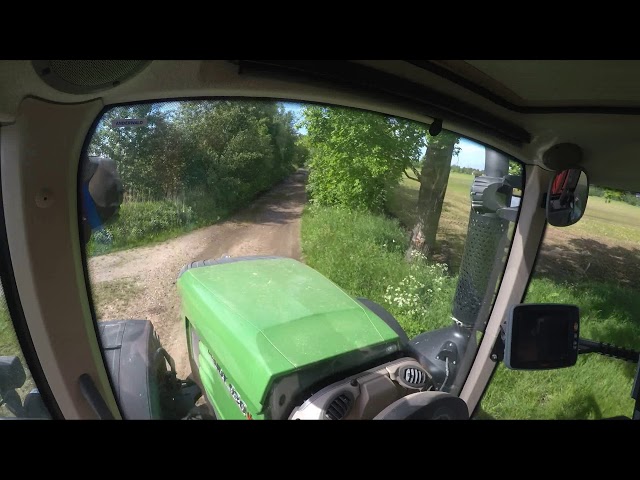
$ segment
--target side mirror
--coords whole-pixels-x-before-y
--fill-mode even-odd
[[[589,184],[586,172],[579,168],[574,168],[557,172],[549,185],[546,200],[546,214],[547,220],[550,225],[562,227],[572,225],[579,221],[582,217],[586,208],[589,189]]]

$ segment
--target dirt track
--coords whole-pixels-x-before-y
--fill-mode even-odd
[[[164,346],[175,360],[179,377],[184,378],[188,372],[187,347],[180,316],[180,305],[175,283],[178,272],[183,265],[192,261],[220,257],[226,254],[234,256],[264,254],[300,258],[300,217],[306,198],[304,187],[305,172],[299,171],[248,207],[222,223],[197,230],[177,238],[152,246],[142,247],[92,258],[88,262],[98,319],[140,318],[152,321]]]

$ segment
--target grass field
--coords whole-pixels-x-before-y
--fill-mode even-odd
[[[606,203],[602,197],[591,197],[588,202],[584,218],[573,226],[565,228],[548,227],[536,268],[525,302],[552,302],[577,304],[581,309],[582,336],[640,349],[640,299],[638,288],[640,275],[640,208],[621,202]],[[634,365],[592,354],[581,357],[576,367],[546,372],[516,372],[500,367],[482,403],[483,411],[496,418],[595,418],[631,413],[633,405],[630,395]],[[438,234],[439,250],[445,252],[452,263],[452,271],[456,271],[466,233],[469,208],[469,187],[474,178],[470,175],[452,173],[445,198],[445,203]],[[417,200],[419,183],[406,179],[391,195],[388,208],[407,225],[411,225],[415,217],[413,206]]]
[[[494,376],[481,405],[483,413],[494,418],[554,419],[594,419],[619,415],[630,416],[633,409],[633,401],[630,396],[636,365],[594,354],[580,356],[576,366],[557,370],[532,372],[508,370],[501,365]],[[581,336],[640,350],[640,295],[626,287],[619,287],[611,283],[591,280],[578,284],[554,281],[548,278],[533,278],[525,301],[533,303],[542,302],[567,303],[579,305],[581,312]]]
[[[410,337],[425,331],[446,326],[450,323],[450,300],[455,289],[456,277],[418,260],[412,266],[403,260],[408,243],[408,237],[397,221],[382,216],[336,208],[307,206],[303,214],[301,238],[304,262],[318,270],[353,295],[369,298],[385,306],[401,323]]]
[[[576,281],[585,277],[596,280],[601,279],[627,286],[640,285],[640,207],[617,201],[606,203],[603,197],[589,197],[584,217],[575,225],[566,228],[548,227],[537,266],[537,274],[554,280]],[[437,237],[437,254],[441,260],[447,261],[453,270],[457,270],[462,253],[468,225],[469,207],[469,189],[474,177],[470,175],[451,172]],[[415,223],[415,208],[420,183],[409,179],[405,179],[391,194],[387,204],[388,211],[400,220],[402,225],[410,229]]]
[[[453,271],[457,271],[459,267],[467,231],[470,206],[469,190],[474,176],[465,174],[452,172],[450,176],[437,235],[437,244],[435,256],[438,261],[446,262]],[[405,178],[398,188],[393,190],[387,201],[387,210],[400,221],[403,226],[408,229],[412,228],[416,221],[416,214],[415,210],[420,184],[416,181]]]
[[[308,208],[303,216],[302,245],[306,262],[326,275],[353,295],[366,296],[384,305],[408,331],[409,336],[449,324],[452,301],[467,230],[469,211],[469,188],[473,179],[471,175],[452,173],[439,226],[435,259],[449,267],[446,272],[423,263],[412,271],[403,258],[408,236],[405,228],[413,225],[419,184],[407,179],[388,197],[388,212],[398,220],[373,215],[325,208]],[[569,228],[548,228],[526,301],[577,304],[581,309],[581,333],[583,337],[640,349],[640,296],[636,286],[640,268],[640,244],[635,239],[640,238],[640,208],[619,202],[605,203],[603,198],[593,197],[589,201],[583,221]],[[634,405],[630,395],[635,365],[590,353],[580,357],[575,367],[543,372],[518,372],[499,367],[481,404],[479,418],[514,419],[591,419],[630,414]],[[406,281],[412,274],[418,281]]]

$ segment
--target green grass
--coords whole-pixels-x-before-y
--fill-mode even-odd
[[[614,241],[618,244],[632,244],[637,246],[640,235],[640,208],[620,201],[612,201],[608,203],[601,197],[589,197],[584,216],[578,223],[571,227],[574,232],[597,240],[608,241]]]
[[[494,376],[481,403],[482,412],[489,417],[501,419],[595,419],[621,415],[630,415],[633,410],[633,401],[630,396],[636,365],[594,354],[581,355],[575,367],[548,371],[512,371],[501,365]],[[640,296],[630,289],[610,284],[592,281],[578,284],[558,283],[546,278],[534,278],[531,283],[526,302],[551,302],[577,304],[581,311],[581,336],[640,350]]]
[[[421,262],[416,262],[412,267],[404,259],[409,238],[397,221],[382,216],[336,208],[308,206],[304,212],[302,222],[302,249],[305,262],[325,275],[352,295],[366,297],[383,305],[396,317],[410,336],[429,330],[449,325],[451,303],[457,278],[442,273]],[[408,305],[402,306],[393,301],[396,296],[395,288],[420,296],[420,302],[410,297]],[[389,286],[393,288],[393,292],[388,291]]]
[[[403,259],[408,240],[406,227],[411,226],[415,218],[414,207],[418,193],[418,183],[407,179],[389,196],[387,210],[398,219],[332,208],[306,207],[302,223],[302,245],[305,261],[353,295],[367,297],[383,305],[395,316],[411,337],[423,332],[451,324],[450,312],[457,279],[456,274],[465,240],[469,211],[469,187],[473,179],[471,175],[452,173],[447,191],[438,234],[437,258],[450,264],[450,272],[443,273],[425,263],[412,267]],[[630,395],[636,365],[594,354],[580,356],[576,366],[552,371],[514,371],[499,367],[481,403],[481,418],[510,419],[591,419],[630,414],[634,408]],[[552,269],[531,281],[526,301],[578,304],[581,310],[581,336],[640,350],[640,296],[634,288],[597,275],[570,280]],[[585,237],[610,245],[633,241],[640,224],[640,208],[619,202],[606,204],[601,198],[591,198],[583,221],[570,228],[553,230],[560,233],[551,237],[550,242]],[[388,287],[396,288],[409,293],[417,293],[424,308],[402,307],[389,300]],[[427,286],[421,289],[406,280],[411,274]],[[440,286],[440,292],[428,294],[428,287]],[[606,256],[607,252],[591,251],[590,256]]]
[[[451,172],[448,184],[437,234],[437,242],[435,254],[435,259],[448,264],[452,270],[457,271],[461,260],[468,224],[470,205],[469,190],[474,177],[466,174]],[[416,207],[420,184],[416,181],[405,178],[402,183],[391,191],[387,201],[386,209],[392,216],[396,217],[405,228],[410,229],[415,225],[417,219],[416,214]]]
[[[571,231],[573,236],[582,236],[604,242],[613,242],[632,245],[637,247],[640,236],[640,208],[617,200],[606,204],[604,197],[589,197],[585,214],[579,222],[564,231]],[[469,190],[473,179],[473,175],[451,172],[438,233],[438,238],[445,239],[448,232],[453,232],[466,234],[469,211]],[[416,206],[420,183],[406,178],[392,191],[387,202],[387,210],[398,218],[404,226],[414,226],[416,218]]]
[[[0,303],[0,356],[14,355],[19,348],[15,334],[4,299]]]
[[[590,197],[582,220],[570,228],[549,228],[538,263],[538,275],[534,275],[525,302],[551,302],[577,304],[581,309],[581,336],[640,350],[640,297],[633,287],[637,282],[620,280],[634,280],[633,271],[640,264],[637,240],[640,236],[640,208],[621,202],[605,203],[604,198]],[[622,361],[591,354],[580,357],[575,367],[543,372],[511,371],[500,365],[481,404],[483,416],[490,418],[599,418],[624,414],[629,415],[633,406],[630,394],[635,366]],[[439,226],[437,251],[442,252],[454,271],[459,263],[466,235],[469,211],[469,188],[473,179],[471,175],[451,173]],[[414,225],[419,183],[406,178],[389,196],[387,207],[391,214],[398,217],[405,226]],[[559,256],[546,255],[552,250],[561,252]],[[591,265],[587,276],[582,271],[587,265]],[[611,268],[619,274],[614,276]]]
[[[469,193],[474,176],[466,174],[451,172],[447,187],[441,220],[443,222],[461,227],[466,231],[470,206]],[[416,207],[420,183],[405,177],[400,184],[392,190],[387,202],[387,210],[398,218],[403,225],[411,228],[416,222]]]
[[[89,256],[99,255],[154,243],[162,242],[201,227],[211,225],[227,217],[232,211],[217,207],[206,201],[200,200],[186,205],[169,201],[128,202],[121,205],[118,217],[107,224],[103,230],[93,232],[87,247],[87,252]]]

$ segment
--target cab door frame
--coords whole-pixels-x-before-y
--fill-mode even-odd
[[[27,327],[47,382],[64,419],[99,419],[95,401],[105,402],[114,419],[121,417],[106,370],[91,313],[82,261],[78,220],[78,200],[77,178],[79,161],[85,138],[103,105],[100,100],[76,104],[58,104],[34,98],[24,98],[14,122],[2,128],[1,156],[3,204],[9,250]],[[92,383],[101,398],[87,394],[87,382]]]
[[[509,307],[522,302],[535,267],[535,263],[547,224],[545,210],[541,202],[553,173],[538,166],[526,165],[526,183],[521,201],[521,209],[510,252],[493,308],[475,358],[459,396],[468,404],[470,416],[475,411],[483,395],[498,364],[490,357],[500,332],[501,324],[507,318]]]

